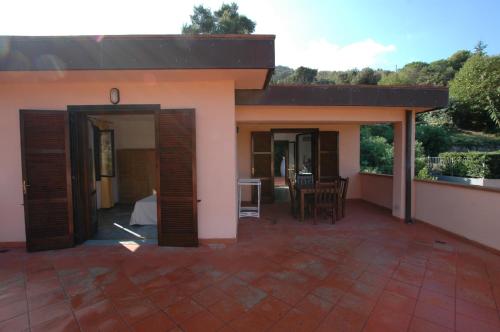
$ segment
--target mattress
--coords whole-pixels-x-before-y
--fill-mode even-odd
[[[157,225],[157,195],[151,195],[140,200],[135,203],[134,206],[130,221],[130,225]]]

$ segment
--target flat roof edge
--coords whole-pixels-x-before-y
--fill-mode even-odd
[[[109,35],[105,36],[0,36],[0,71],[49,71],[82,70],[173,69],[273,69],[275,65],[274,35],[269,35]]]
[[[434,109],[448,106],[449,96],[448,89],[440,87],[404,86],[377,86],[355,85],[341,85],[319,86],[315,85],[305,86],[283,86],[276,85],[268,87],[266,90],[236,90],[236,105],[241,106],[342,106],[400,107],[417,108],[423,108]]]

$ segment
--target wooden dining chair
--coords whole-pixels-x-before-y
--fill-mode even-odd
[[[345,217],[346,205],[347,194],[349,181],[349,178],[341,178],[343,177],[339,178],[339,196],[337,202],[337,219],[339,219],[339,214],[342,218]]]
[[[310,173],[305,174],[303,173],[298,173],[296,176],[296,186],[309,186],[314,187],[315,184],[314,179],[314,175]],[[304,209],[309,216],[313,213],[314,199],[313,195],[312,194],[310,195],[306,195],[304,203],[305,205]]]
[[[313,174],[304,174],[298,173],[296,176],[296,183],[299,185],[314,185],[314,178]]]
[[[332,220],[332,224],[334,224],[337,218],[338,198],[340,190],[339,185],[340,181],[335,181],[326,183],[316,182],[315,186],[314,201],[314,225],[317,221],[318,213],[322,213],[327,216],[331,216]]]

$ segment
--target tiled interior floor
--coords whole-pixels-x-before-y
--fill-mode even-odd
[[[133,205],[119,204],[109,209],[98,209],[98,232],[94,235],[93,240],[157,240],[157,229],[156,225],[130,225],[130,219],[133,209]]]
[[[262,220],[246,219],[239,223],[239,243],[227,247],[167,248],[150,245],[110,246],[79,246],[71,249],[27,254],[22,249],[0,254],[0,331],[18,331],[31,327],[31,331],[170,331],[454,331],[500,331],[499,309],[500,299],[500,257],[461,241],[452,239],[422,224],[406,225],[393,219],[387,211],[363,202],[349,202],[347,217],[333,225],[326,223],[315,225],[300,223],[291,218],[287,205],[265,206]]]

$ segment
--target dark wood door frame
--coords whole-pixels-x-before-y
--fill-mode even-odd
[[[314,174],[315,178],[319,174],[319,170],[318,166],[319,162],[319,151],[317,147],[319,146],[318,142],[320,130],[319,128],[272,128],[270,132],[274,135],[276,133],[286,133],[305,134],[309,133],[313,134],[312,143],[312,153],[314,169]],[[295,169],[297,173],[298,164],[297,163],[297,154],[298,144],[295,144]]]
[[[300,133],[296,135],[295,156],[295,160],[296,166],[295,171],[297,175],[299,171],[297,166],[298,166],[300,162],[298,158],[299,158],[299,149],[300,145],[298,144],[299,136],[311,135],[311,150],[312,174],[314,175],[314,179],[317,180],[319,173],[319,168],[318,163],[319,159],[318,148],[317,150],[319,135],[319,130],[318,133],[304,132],[306,133]]]
[[[87,122],[88,115],[103,115],[154,114],[160,111],[161,107],[160,104],[128,104],[126,105],[71,105],[67,106],[68,115],[70,119],[71,151],[71,164],[73,188],[73,214],[76,243],[80,243],[88,239],[92,236],[92,230],[90,216],[91,211],[89,187],[90,176],[85,157],[88,150],[88,141]]]
[[[319,133],[320,130],[317,128],[272,128],[271,131],[273,134],[276,133]]]

